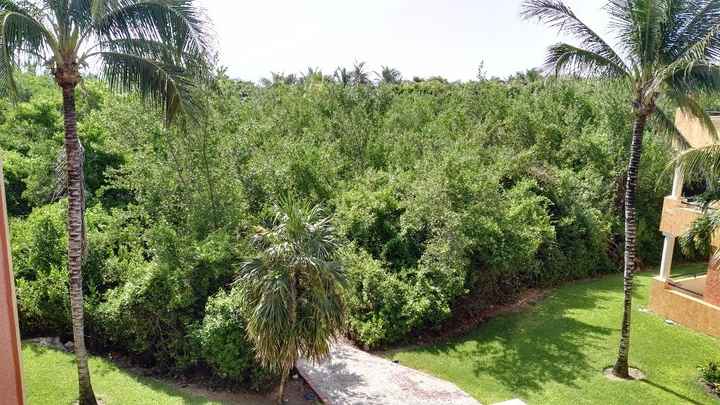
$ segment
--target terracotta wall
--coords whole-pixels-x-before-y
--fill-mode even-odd
[[[22,405],[24,400],[23,395],[20,350],[20,344],[15,297],[14,281],[10,251],[4,184],[4,180],[2,176],[2,164],[0,161],[0,405]]]
[[[650,302],[649,308],[655,313],[666,318],[700,332],[713,336],[720,337],[720,306],[716,306],[709,303],[674,290],[669,289],[664,281],[656,278],[652,280]]]
[[[663,205],[663,209],[660,226],[660,230],[665,234],[677,237],[684,235],[688,231],[695,220],[699,218],[702,214],[700,210],[693,206],[687,205],[680,200],[673,197],[665,197]]]
[[[707,279],[704,292],[704,298],[706,302],[719,306],[720,306],[720,268],[716,267],[714,268],[710,268],[708,272]]]

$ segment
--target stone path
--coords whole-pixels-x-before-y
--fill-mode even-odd
[[[297,369],[310,386],[327,405],[472,405],[481,405],[453,384],[357,349],[345,343],[338,343],[333,346],[330,357],[319,364],[303,361],[298,362]]]

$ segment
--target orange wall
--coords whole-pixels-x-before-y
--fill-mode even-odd
[[[20,405],[24,404],[21,367],[20,344],[14,286],[14,281],[10,251],[4,184],[2,173],[2,164],[0,161],[0,349],[0,405]]]
[[[655,313],[680,324],[700,332],[713,336],[720,337],[720,307],[708,303],[679,292],[667,288],[666,282],[656,278],[652,280],[650,302],[649,308]]]
[[[708,271],[707,279],[704,294],[704,299],[708,302],[715,305],[720,306],[720,268],[716,267],[714,268],[710,267]]]

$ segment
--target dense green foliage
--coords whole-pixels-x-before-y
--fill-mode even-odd
[[[241,338],[245,320],[231,302],[244,302],[231,285],[242,262],[253,255],[249,242],[254,225],[271,221],[273,204],[288,194],[328,208],[343,239],[348,241],[340,252],[348,275],[349,335],[368,347],[390,344],[449,319],[458,298],[471,294],[481,306],[507,300],[523,288],[549,285],[617,270],[621,244],[622,168],[630,135],[630,99],[621,84],[565,80],[540,81],[521,75],[505,83],[497,80],[452,84],[436,80],[375,85],[342,85],[316,76],[295,84],[276,83],[261,87],[220,76],[208,97],[208,117],[195,128],[165,129],[161,118],[148,111],[133,97],[111,97],[105,88],[90,80],[79,98],[79,131],[86,153],[88,255],[84,267],[88,339],[93,349],[125,352],[144,363],[175,371],[207,366],[222,377],[255,382],[252,348]],[[63,201],[54,201],[54,167],[61,143],[60,100],[50,80],[26,74],[19,83],[22,99],[17,105],[0,104],[0,145],[5,166],[23,334],[69,334]],[[640,254],[647,263],[660,258],[659,212],[669,183],[662,175],[669,158],[666,146],[649,136],[638,201]]]

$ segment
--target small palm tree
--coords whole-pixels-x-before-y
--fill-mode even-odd
[[[136,90],[147,100],[162,106],[168,118],[193,106],[191,94],[193,72],[197,72],[203,64],[208,47],[203,18],[190,0],[0,0],[0,83],[11,95],[15,93],[14,71],[19,63],[31,62],[46,66],[62,91],[65,134],[65,176],[68,199],[68,268],[70,276],[70,296],[74,342],[78,371],[80,405],[96,404],[88,367],[84,336],[82,275],[81,271],[84,244],[83,221],[84,198],[83,191],[82,148],[77,135],[75,100],[75,91],[82,78],[82,70],[91,66],[98,69],[114,90]]]
[[[617,51],[577,17],[561,0],[528,0],[523,3],[522,14],[527,19],[536,18],[564,33],[574,36],[579,42],[579,47],[562,42],[549,47],[545,66],[557,74],[566,73],[588,77],[620,79],[627,82],[633,93],[632,106],[634,122],[627,172],[625,202],[624,307],[618,358],[612,372],[618,377],[629,378],[630,323],[634,275],[636,264],[636,209],[635,204],[644,133],[647,125],[652,119],[666,133],[672,134],[677,145],[686,145],[670,118],[657,106],[661,98],[665,98],[698,117],[715,132],[709,117],[692,96],[695,92],[706,89],[717,90],[720,86],[718,67],[712,63],[720,53],[720,0],[610,0],[605,7],[611,18],[611,26],[619,46]]]
[[[281,380],[278,402],[282,402],[285,384],[289,373],[300,357],[317,361],[328,355],[332,339],[338,336],[344,324],[345,306],[342,293],[345,277],[342,268],[334,260],[338,244],[329,218],[323,216],[321,209],[288,199],[277,206],[274,222],[271,228],[257,227],[252,243],[259,251],[258,257],[244,264],[238,282],[246,297],[248,315],[247,334],[254,344],[258,360],[266,367],[281,374]]]
[[[362,85],[366,85],[371,83],[370,76],[367,70],[365,62],[356,62],[353,67],[352,71],[350,72],[352,83],[357,86]]]
[[[345,86],[350,85],[352,82],[352,77],[351,73],[347,68],[343,67],[338,67],[335,71],[333,75],[334,79],[340,84],[344,85]]]
[[[380,72],[376,74],[380,83],[393,84],[397,84],[402,82],[402,75],[400,71],[396,69],[392,68],[388,66],[382,66]]]

